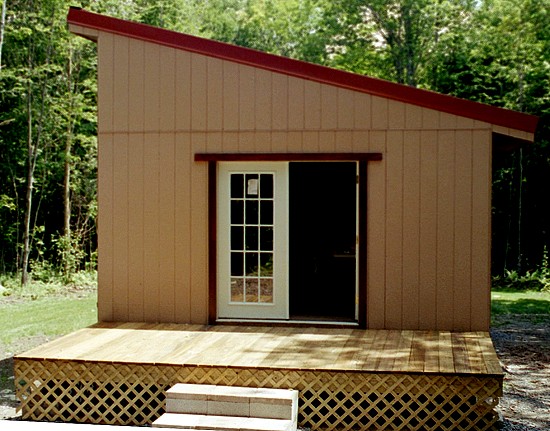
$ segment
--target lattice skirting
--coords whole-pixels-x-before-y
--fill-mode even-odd
[[[360,430],[375,429],[408,430],[486,430],[494,428],[497,418],[494,410],[502,393],[502,379],[496,377],[393,373],[376,373],[226,368],[84,362],[16,359],[15,372],[17,396],[21,403],[23,420],[67,421],[127,425],[146,425],[155,420],[164,410],[164,391],[176,383],[212,384],[255,387],[291,388],[300,390],[299,425],[314,430]]]

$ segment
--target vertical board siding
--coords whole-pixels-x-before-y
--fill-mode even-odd
[[[454,188],[455,210],[454,229],[455,233],[454,256],[454,264],[455,268],[453,292],[455,313],[453,327],[462,331],[469,331],[471,318],[471,276],[472,220],[473,216],[472,209],[472,135],[471,131],[456,131],[456,138],[455,184]]]
[[[472,159],[473,181],[472,188],[474,192],[472,202],[472,225],[471,286],[471,331],[486,331],[490,323],[490,274],[491,260],[490,256],[491,248],[491,174],[492,170],[491,163],[492,151],[490,130],[473,131]]]
[[[208,237],[208,210],[207,206],[208,186],[208,172],[206,163],[198,164],[194,163],[191,169],[191,191],[190,202],[192,210],[191,215],[191,229],[190,246],[192,249],[190,256],[191,264],[191,296],[192,300],[191,317],[191,322],[207,324],[208,318],[208,255],[207,251]],[[191,142],[194,152],[204,152],[206,145],[206,135],[203,133],[192,135]]]
[[[128,276],[129,272],[128,261],[128,245],[129,241],[128,210],[128,134],[118,134],[113,137],[113,161],[114,165],[113,176],[113,182],[115,186],[113,190],[113,229],[112,234],[114,263],[116,269],[113,275],[113,283],[116,288],[116,295],[113,296],[113,314],[120,317],[121,321],[127,321],[129,318],[128,313],[129,293]]]
[[[367,326],[372,329],[384,329],[386,320],[386,307],[385,303],[386,289],[386,221],[386,210],[385,206],[386,196],[386,189],[387,163],[373,163],[369,167],[367,206],[367,276],[368,280],[367,295]],[[369,137],[370,151],[382,152],[387,160],[386,141],[386,132],[371,132]]]
[[[419,322],[418,329],[425,330],[436,328],[437,314],[436,310],[437,292],[437,201],[437,162],[438,152],[437,131],[421,131],[420,144],[421,149],[419,170],[420,178],[420,227],[419,250],[420,263],[419,272],[419,283],[420,287],[419,296]]]
[[[420,143],[420,132],[416,131],[405,132],[405,139],[403,143],[403,237],[402,245],[403,253],[403,271],[402,275],[403,301],[403,316],[402,329],[417,329],[419,325],[419,306],[420,284],[419,280],[420,262]]]
[[[144,136],[144,145],[143,149],[144,157],[144,176],[145,180],[143,189],[144,199],[144,291],[144,317],[146,321],[153,322],[159,321],[159,301],[160,289],[159,282],[160,260],[160,247],[164,245],[160,243],[159,227],[159,209],[160,205],[159,198],[160,188],[159,179],[161,166],[160,165],[158,143],[159,133],[149,133]]]
[[[144,320],[144,263],[144,197],[143,190],[145,178],[143,174],[144,170],[143,134],[130,134],[129,139],[128,164],[128,187],[128,225],[130,231],[128,241],[128,267],[129,301],[128,320],[140,322]]]
[[[455,275],[454,242],[454,221],[456,212],[454,196],[455,190],[454,166],[455,160],[455,149],[454,132],[438,132],[437,188],[437,274],[436,278],[437,294],[436,308],[437,312],[437,329],[453,327],[454,312],[453,279]]]
[[[191,187],[192,151],[189,132],[176,135],[174,152],[175,170],[175,188],[174,207],[176,224],[174,233],[175,251],[175,271],[174,292],[176,315],[176,322],[192,322],[191,317],[192,300],[191,293],[191,256],[192,252],[191,241]]]
[[[198,152],[325,152],[382,152],[383,161],[369,163],[367,220],[358,221],[367,224],[367,324],[369,328],[487,330],[489,323],[491,132],[490,125],[383,98],[143,42],[101,33],[99,48],[99,206],[99,320],[141,320],[153,322],[206,323],[208,318],[208,273],[217,269],[208,267],[208,165],[193,161]]]
[[[390,329],[401,328],[403,323],[403,315],[411,310],[403,310],[403,280],[407,275],[403,273],[403,227],[404,223],[403,198],[403,153],[404,149],[403,132],[388,132],[385,163],[387,168],[386,173],[386,251],[385,255],[386,261],[385,269],[386,291],[385,305],[386,311],[385,328]]]
[[[160,254],[159,269],[159,280],[158,280],[160,295],[159,308],[159,316],[158,320],[162,322],[176,322],[175,303],[175,245],[174,241],[175,235],[175,226],[176,222],[175,215],[175,139],[174,134],[167,134],[159,134],[159,166],[161,167],[159,178],[159,240],[162,245],[159,249]]]
[[[113,247],[113,166],[114,162],[113,155],[113,144],[111,135],[99,135],[101,144],[98,148],[98,225],[98,321],[109,321],[114,320],[113,311],[113,299],[114,293],[113,274],[115,269],[114,264],[115,259]]]

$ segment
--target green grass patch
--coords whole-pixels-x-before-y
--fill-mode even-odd
[[[97,295],[92,291],[81,297],[74,297],[48,296],[35,300],[27,300],[7,301],[0,304],[0,342],[7,346],[22,338],[37,336],[60,336],[97,322]]]
[[[514,314],[528,315],[537,314],[550,314],[550,292],[526,291],[522,291],[503,289],[493,289],[491,295],[491,310],[493,315]]]

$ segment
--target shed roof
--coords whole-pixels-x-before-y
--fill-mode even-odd
[[[88,29],[106,32],[200,54],[313,81],[415,105],[485,122],[495,125],[534,134],[539,117],[531,115],[467,100],[370,77],[271,54],[247,48],[189,35],[134,22],[115,18],[71,7],[67,19],[68,23]],[[90,39],[97,40],[97,34],[72,29],[74,32]]]

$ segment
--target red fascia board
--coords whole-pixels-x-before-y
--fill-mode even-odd
[[[527,132],[534,134],[539,117],[467,100],[391,82],[275,55],[251,49],[189,35],[134,22],[119,19],[71,7],[67,19],[68,23],[179,49],[292,76],[352,90],[473,119],[504,127]]]

